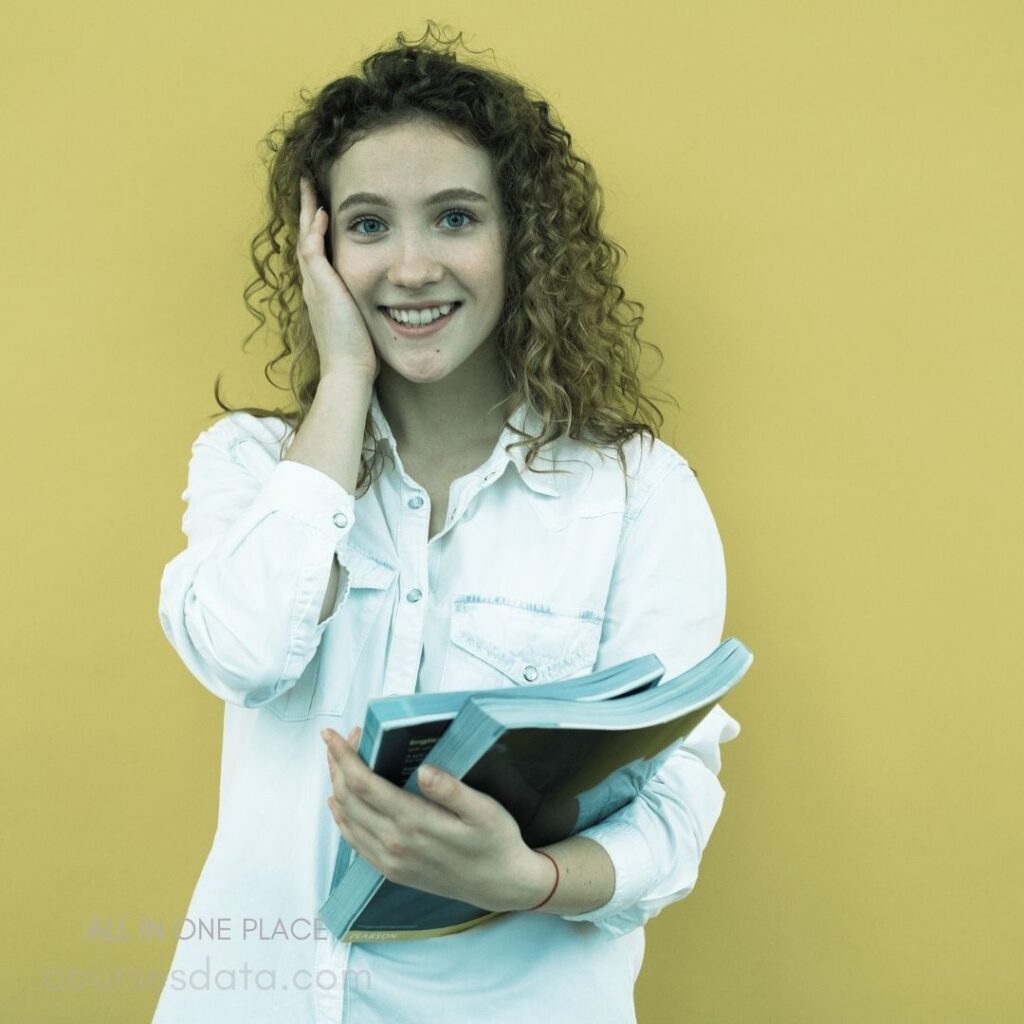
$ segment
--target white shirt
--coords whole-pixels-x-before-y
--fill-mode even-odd
[[[515,686],[579,676],[653,651],[673,678],[711,652],[721,642],[726,596],[724,556],[712,513],[686,459],[662,442],[628,442],[629,501],[613,448],[604,456],[568,438],[553,443],[533,469],[569,469],[555,476],[525,469],[523,447],[506,452],[503,445],[522,439],[507,427],[484,465],[452,482],[446,526],[428,542],[430,497],[405,471],[374,391],[371,415],[394,461],[358,501],[328,475],[302,463],[280,460],[285,421],[232,412],[199,435],[192,448],[182,525],[188,547],[169,562],[161,578],[159,616],[164,632],[192,675],[225,704],[217,831],[187,912],[153,1024],[338,1024],[530,1020],[620,1024],[634,1021],[633,988],[644,953],[644,921],[693,890],[702,853],[723,806],[719,746],[739,733],[739,724],[717,705],[625,808],[582,832],[603,845],[615,865],[615,890],[608,904],[585,914],[510,913],[463,932],[437,938],[364,944],[339,943],[315,916],[327,895],[341,835],[325,803],[331,791],[321,727],[344,733],[363,723],[367,702],[378,695]],[[348,574],[330,617],[317,624],[335,553]],[[508,421],[536,436],[540,420],[524,403]]]

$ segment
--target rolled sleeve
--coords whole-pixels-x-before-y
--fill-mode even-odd
[[[304,463],[279,459],[274,445],[250,435],[230,417],[201,434],[192,447],[182,527],[188,546],[165,566],[160,583],[159,619],[164,633],[193,675],[220,699],[248,707],[261,707],[292,687],[312,657],[328,624],[343,604],[348,592],[347,579],[330,618],[318,622],[335,555],[344,566],[348,539],[355,520],[355,499],[330,476]]]
[[[257,522],[268,512],[281,512],[298,520],[319,533],[342,552],[354,519],[354,498],[332,478],[314,467],[296,461],[286,460],[275,466],[252,507],[245,513],[246,517]]]
[[[610,923],[614,927],[616,917],[638,902],[648,890],[655,875],[655,867],[650,848],[643,834],[627,820],[613,816],[596,826],[582,830],[576,835],[588,838],[598,843],[610,857],[615,869],[615,880],[613,894],[605,904],[594,910],[576,915],[561,915],[568,920]]]
[[[690,735],[703,734],[696,738],[696,749],[686,744],[679,745],[655,774],[642,786],[636,798],[598,824],[577,833],[599,843],[606,850],[615,868],[615,886],[612,897],[603,906],[579,915],[561,915],[570,920],[590,921],[612,936],[621,935],[644,924],[666,906],[690,894],[696,883],[702,855],[721,813],[725,794],[715,772],[695,750],[714,751],[713,760],[719,760],[719,744],[739,734],[740,725],[717,704]]]
[[[712,652],[721,641],[725,612],[726,588],[724,554],[714,518],[693,472],[681,457],[665,446],[633,490],[615,566],[596,670],[654,652],[666,667],[664,679],[675,678]],[[578,832],[603,846],[613,863],[616,877],[613,895],[605,905],[580,915],[564,915],[568,920],[588,921],[614,937],[641,926],[665,906],[688,895],[696,884],[701,857],[722,810],[725,794],[717,776],[721,766],[720,745],[739,735],[740,725],[717,703],[693,730],[640,786],[635,797],[608,817]]]

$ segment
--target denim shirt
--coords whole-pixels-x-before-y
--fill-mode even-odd
[[[738,734],[740,725],[718,704],[620,811],[580,832],[605,848],[615,867],[615,890],[606,905],[582,914],[510,913],[461,933],[435,939],[363,944],[338,943],[314,917],[329,890],[340,834],[326,806],[330,786],[320,729],[328,725],[343,734],[363,722],[368,700],[386,694],[523,686],[576,676],[655,652],[672,678],[711,652],[721,641],[726,599],[724,552],[710,508],[686,459],[661,441],[627,442],[628,490],[613,447],[601,453],[567,437],[551,443],[528,469],[523,448],[504,449],[521,437],[507,427],[485,463],[452,483],[444,529],[429,540],[430,497],[405,471],[375,391],[370,415],[388,450],[383,473],[359,499],[311,465],[279,459],[285,421],[232,412],[199,435],[192,446],[182,526],[188,545],[164,567],[158,615],[164,633],[192,676],[225,704],[218,827],[191,902],[154,1021],[297,1021],[475,1019],[486,1007],[490,1020],[519,1021],[528,1011],[557,1021],[633,1021],[632,989],[643,958],[643,923],[693,890],[701,857],[722,808],[720,745]],[[335,554],[344,570],[331,613],[318,622]],[[507,422],[536,436],[540,419],[523,403]],[[225,984],[197,985],[204,969]],[[261,969],[274,982],[260,987],[253,981]]]

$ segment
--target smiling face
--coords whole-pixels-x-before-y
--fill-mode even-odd
[[[470,145],[430,122],[411,122],[373,131],[335,160],[330,172],[332,262],[359,307],[380,357],[382,377],[391,372],[414,384],[434,383],[460,369],[459,383],[475,383],[480,372],[493,376],[497,368],[496,329],[504,303],[504,222],[491,159],[484,149]],[[414,337],[402,331],[381,307],[432,306],[451,302],[460,304],[437,331]],[[464,195],[437,195],[459,189]],[[358,198],[361,192],[378,198]]]

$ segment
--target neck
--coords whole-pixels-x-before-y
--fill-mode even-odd
[[[492,366],[487,374],[459,372],[472,369],[465,363],[440,381],[424,383],[410,381],[383,364],[375,388],[382,411],[394,435],[399,452],[435,456],[490,450],[496,443],[516,403],[505,387],[499,366]]]

